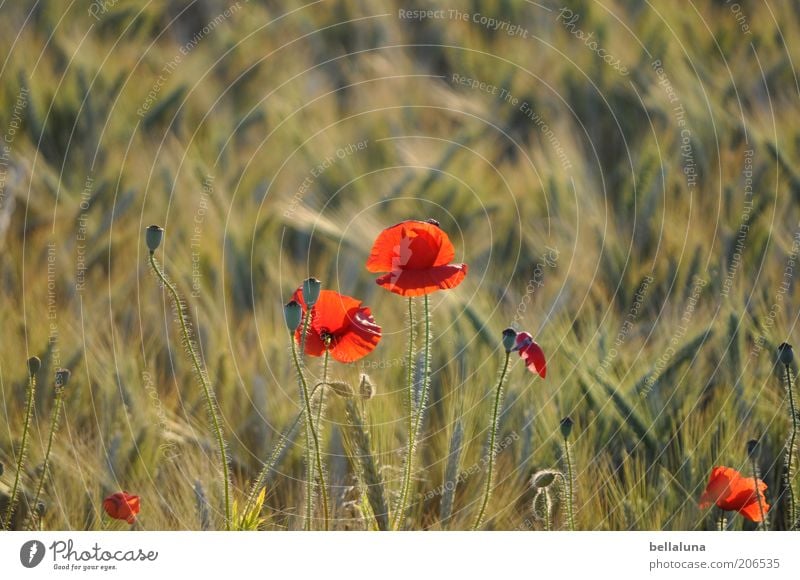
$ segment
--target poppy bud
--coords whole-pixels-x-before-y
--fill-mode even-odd
[[[35,512],[36,516],[40,518],[44,516],[46,513],[46,506],[45,502],[41,501],[39,501],[35,507]]]
[[[515,347],[517,332],[512,328],[506,328],[502,334],[502,342],[506,352],[510,354]]]
[[[302,315],[302,308],[298,302],[293,299],[284,306],[284,313],[285,319],[288,329],[293,333],[301,323]]]
[[[61,368],[56,371],[55,376],[55,382],[56,388],[61,388],[66,386],[70,379],[71,373],[68,369]]]
[[[783,341],[778,347],[779,355],[779,359],[781,363],[787,366],[793,362],[793,350],[791,345]]]
[[[758,444],[758,440],[751,440],[746,443],[748,456],[751,458],[755,458]]]
[[[570,436],[573,426],[573,422],[570,417],[566,417],[561,420],[560,425],[560,430],[562,435],[566,440]]]
[[[156,251],[156,250],[160,245],[162,241],[164,232],[163,228],[157,225],[150,225],[146,230],[146,243],[151,253]]]
[[[309,308],[313,307],[316,302],[318,301],[321,289],[321,281],[313,277],[310,277],[303,282],[303,299]]]
[[[362,399],[367,400],[371,399],[375,393],[375,389],[368,375],[364,374],[361,374],[360,384],[359,389],[359,395]]]
[[[548,487],[553,484],[557,476],[562,475],[558,472],[553,470],[544,470],[534,474],[532,479],[532,483],[535,488],[539,489]]]
[[[29,358],[27,362],[28,366],[29,374],[31,376],[35,375],[39,370],[41,366],[41,361],[38,357],[34,356]]]
[[[325,384],[330,387],[337,396],[344,398],[352,398],[354,395],[353,391],[349,384],[343,381],[331,381]]]

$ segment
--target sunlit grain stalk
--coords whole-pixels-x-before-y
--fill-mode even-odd
[[[567,474],[565,485],[566,505],[567,509],[568,523],[570,531],[575,531],[574,512],[574,488],[575,484],[574,473],[574,466],[570,451],[569,437],[571,433],[573,421],[568,417],[561,420],[561,433],[563,441],[563,446],[564,462],[566,466]]]
[[[148,237],[149,255],[149,261],[153,271],[170,294],[179,323],[184,345],[190,356],[196,376],[202,387],[205,399],[207,410],[212,426],[212,430],[217,442],[222,470],[223,485],[225,506],[225,526],[227,530],[231,530],[231,498],[229,464],[227,446],[224,438],[214,393],[206,372],[200,361],[191,333],[191,327],[181,298],[176,288],[167,277],[155,258],[154,253],[159,243],[152,242]],[[151,231],[152,226],[148,230],[148,236]]]
[[[488,454],[487,476],[482,503],[472,528],[474,530],[479,529],[482,524],[493,487],[494,475],[494,465],[496,457],[495,446],[496,439],[499,423],[499,417],[500,405],[502,400],[503,386],[509,365],[511,352],[507,350],[505,353],[504,363],[497,383],[492,414],[492,421],[490,426]]]
[[[302,394],[305,410],[306,431],[310,433],[313,444],[314,456],[320,484],[323,513],[324,530],[328,530],[329,522],[328,500],[318,436],[313,424],[313,415],[310,400],[310,394],[305,376],[298,356],[296,343],[293,335],[291,338],[291,348],[293,360],[299,380],[301,384]],[[306,484],[313,486],[313,479]],[[308,490],[313,495],[313,487]]]
[[[409,297],[409,327],[408,370],[407,375],[409,399],[409,430],[407,452],[402,487],[397,511],[395,515],[394,530],[400,529],[404,524],[414,467],[414,460],[418,444],[419,434],[426,406],[430,381],[431,319],[430,315],[429,296],[424,295],[424,314],[425,320],[422,383],[418,400],[415,406],[415,388],[412,371],[414,347],[414,334],[413,303]]]
[[[16,472],[2,529],[9,530],[18,498],[21,477],[25,464],[27,452],[29,432],[35,403],[36,381],[36,375],[41,365],[41,361],[36,357],[31,357],[28,361],[29,378],[26,393],[26,407],[23,430],[21,440],[19,453],[17,459]]]
[[[56,372],[56,383],[55,385],[56,395],[52,412],[46,449],[40,477],[31,505],[38,509],[39,502],[43,488],[48,476],[49,464],[53,443],[60,424],[60,418],[63,406],[63,402],[66,385],[69,379],[70,373],[67,369],[63,369]],[[33,529],[37,517],[32,515],[29,521],[29,529]]]

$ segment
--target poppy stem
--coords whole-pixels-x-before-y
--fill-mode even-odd
[[[409,400],[409,436],[402,489],[394,524],[394,529],[399,530],[404,524],[414,468],[414,460],[418,444],[419,434],[426,405],[430,383],[431,324],[429,296],[424,295],[424,317],[425,321],[423,363],[419,396],[415,398],[415,385],[413,369],[414,334],[413,307],[411,299],[409,297],[409,321],[410,325],[409,348],[409,367],[407,372]]]
[[[246,518],[249,512],[252,508],[258,496],[265,484],[270,471],[274,468],[281,454],[285,449],[293,432],[299,423],[306,416],[303,409],[296,416],[292,423],[281,435],[279,440],[273,449],[268,459],[264,464],[261,470],[252,485],[246,499],[242,513],[242,518]],[[317,389],[322,387],[323,383],[319,383],[312,388],[310,395],[312,399]]]
[[[753,455],[751,458],[754,486],[755,491],[761,517],[761,521],[759,525],[763,531],[767,531],[767,524],[758,483],[759,481],[759,474],[756,459]]]
[[[311,418],[314,422],[313,427],[316,431],[320,449],[322,445],[322,434],[321,421],[323,417],[324,407],[324,403],[325,389],[321,388],[319,394],[316,411],[316,418]],[[329,351],[327,347],[325,349],[323,364],[322,381],[317,386],[323,386],[327,384],[328,380]],[[316,480],[315,466],[311,462],[311,474],[312,480],[320,485],[324,485],[324,481],[320,480],[318,483]],[[316,385],[310,392],[311,401],[313,401],[316,390]]]
[[[170,293],[181,330],[183,343],[190,356],[196,375],[203,389],[207,410],[212,426],[213,433],[218,444],[222,472],[225,508],[225,524],[226,530],[231,531],[231,500],[229,464],[227,447],[222,430],[218,407],[216,401],[214,392],[204,368],[196,351],[196,347],[191,334],[191,328],[185,310],[185,306],[176,288],[167,277],[155,258],[154,251],[151,250],[149,256],[150,265],[162,284]]]
[[[488,445],[488,461],[486,482],[482,504],[471,530],[478,530],[482,525],[486,510],[491,494],[493,487],[495,454],[495,444],[499,422],[499,413],[503,390],[503,385],[509,365],[511,351],[506,351],[503,365],[496,388]]]
[[[298,375],[302,390],[302,396],[305,408],[305,413],[306,429],[311,435],[313,441],[316,466],[320,483],[323,512],[324,530],[328,530],[329,523],[328,500],[320,451],[319,439],[313,424],[313,416],[310,401],[310,395],[306,380],[300,362],[294,337],[291,337],[291,347],[293,359]],[[307,484],[309,487],[309,492],[313,492],[313,481],[309,480]]]
[[[789,524],[788,529],[793,530],[797,528],[797,519],[796,502],[793,484],[793,475],[794,457],[796,450],[796,444],[798,429],[798,420],[797,411],[795,405],[793,389],[790,370],[790,364],[785,364],[786,378],[786,387],[788,394],[791,424],[792,424],[790,436],[787,442],[785,466],[786,480],[786,486],[789,498],[788,514]]]
[[[573,463],[570,452],[570,446],[568,437],[564,435],[563,439],[564,459],[566,464],[567,470],[566,492],[567,500],[567,511],[569,530],[571,531],[575,531],[574,513],[574,482]]]
[[[36,380],[35,373],[29,373],[29,377],[26,400],[26,409],[23,429],[19,453],[17,460],[16,473],[3,525],[3,530],[10,530],[12,520],[18,497],[21,476],[24,466],[27,453],[28,438],[35,402]]]
[[[310,426],[311,416],[309,415],[304,423],[306,444],[306,502],[305,525],[306,530],[310,530],[312,526],[314,494],[314,487],[315,483],[314,474],[314,460],[312,456],[312,446],[313,440]],[[309,307],[303,315],[303,319],[301,335],[300,361],[302,362],[305,351],[305,347],[307,332],[311,315],[311,310]],[[300,364],[298,361],[297,369],[299,380],[304,381]],[[302,382],[300,395],[304,402],[304,409],[307,393],[303,390]],[[295,349],[294,337],[292,337],[292,348]]]
[[[52,412],[47,445],[41,474],[31,506],[33,506],[35,514],[45,482],[48,476],[49,460],[55,435],[59,427],[60,417],[63,405],[63,400],[65,389],[63,386],[56,386],[56,396]],[[37,516],[32,515],[29,520],[29,529],[32,530]]]
[[[727,526],[727,522],[726,513],[724,510],[720,509],[720,513],[718,521],[718,526],[717,530],[720,531],[726,531]]]

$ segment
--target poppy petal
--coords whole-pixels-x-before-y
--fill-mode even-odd
[[[530,344],[519,351],[520,356],[525,362],[527,368],[532,372],[539,375],[543,380],[546,376],[546,361],[544,353],[540,346],[535,342],[531,342]]]
[[[395,270],[377,278],[376,283],[389,291],[402,296],[410,297],[426,295],[438,290],[454,288],[463,281],[468,271],[468,264],[450,264],[421,270]]]
[[[769,506],[763,498],[760,507],[758,500],[754,497],[753,501],[747,504],[738,510],[737,511],[743,516],[750,520],[750,521],[758,523],[762,521],[762,508],[764,514],[768,513]]]
[[[455,249],[445,232],[435,225],[427,222],[409,220],[383,230],[379,235],[374,244],[366,264],[367,270],[371,272],[389,272],[400,269],[414,270],[447,265],[455,258]]]
[[[381,327],[377,324],[372,316],[369,308],[359,308],[351,313],[351,324],[347,332],[337,337],[330,351],[333,358],[341,363],[350,363],[362,358],[374,350],[381,338]]]

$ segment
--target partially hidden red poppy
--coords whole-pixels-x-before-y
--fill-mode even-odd
[[[464,280],[468,270],[467,263],[455,264],[451,263],[455,256],[455,249],[447,235],[435,222],[408,220],[383,230],[375,241],[366,264],[367,270],[374,273],[386,273],[376,279],[377,284],[394,293],[407,297],[422,296],[439,290],[455,288]]]
[[[736,470],[730,467],[716,466],[712,470],[707,486],[700,498],[699,505],[700,509],[706,509],[713,504],[726,511],[735,511],[751,521],[756,522],[762,522],[761,510],[765,514],[770,510],[764,494],[768,486],[760,479],[756,480],[752,477],[744,477]],[[759,507],[759,498],[761,502],[761,507]]]
[[[369,354],[379,343],[381,336],[381,327],[377,325],[368,307],[362,306],[362,302],[356,299],[331,290],[321,290],[318,300],[312,308],[309,326],[305,341],[305,353],[312,356],[322,356],[327,349],[334,359],[343,363],[353,362]],[[307,306],[303,298],[302,286],[295,291],[292,298],[300,304],[305,317]],[[302,323],[295,331],[295,341],[301,344],[303,327]]]
[[[543,380],[546,376],[546,361],[544,352],[540,346],[533,340],[532,335],[526,332],[521,332],[516,335],[516,344],[514,348],[525,362],[527,368],[532,372],[539,375]]]
[[[127,521],[127,523],[132,524],[136,521],[136,517],[140,510],[140,500],[139,496],[130,494],[126,491],[122,491],[111,494],[103,500],[103,507],[107,515],[112,518]]]

